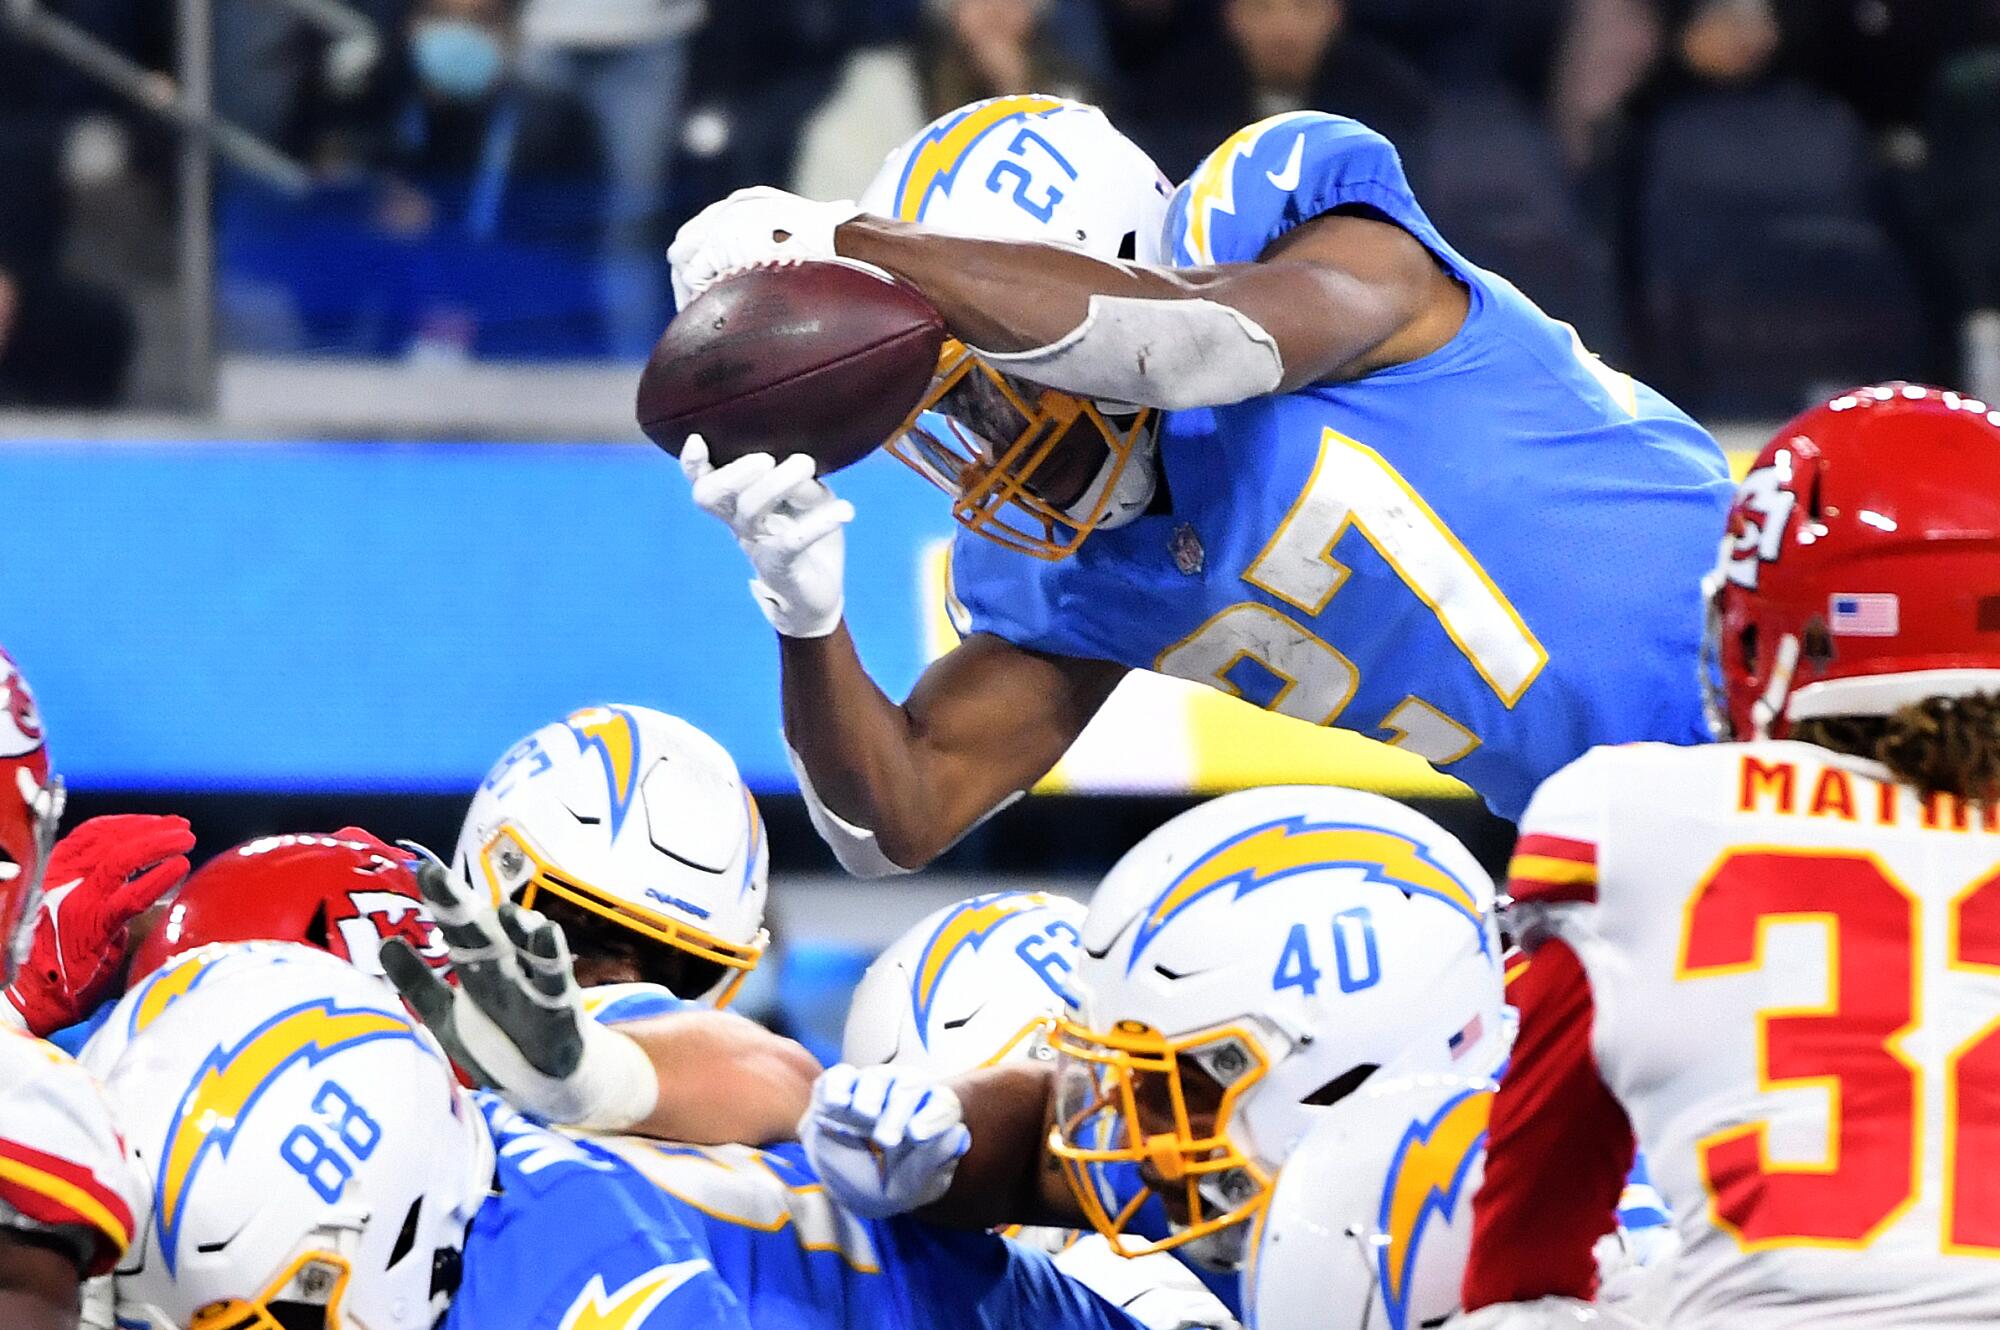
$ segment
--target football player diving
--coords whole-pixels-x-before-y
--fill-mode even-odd
[[[0,1324],[12,1330],[68,1330],[78,1323],[81,1280],[107,1273],[133,1238],[144,1190],[97,1086],[79,1066],[53,1046],[0,1021]],[[41,720],[26,681],[4,651],[0,651],[0,982],[13,981],[40,928],[42,890],[63,802],[61,783],[51,773]]]
[[[1310,111],[1271,117],[1234,134],[1177,190],[1096,109],[1051,97],[1013,95],[950,112],[893,155],[859,203],[817,203],[766,187],[740,191],[689,221],[670,250],[680,302],[752,264],[838,258],[875,265],[920,290],[950,330],[934,381],[888,449],[948,492],[960,527],[951,561],[953,617],[963,636],[897,705],[871,681],[843,622],[843,527],[854,511],[814,477],[811,456],[748,455],[717,469],[693,438],[680,456],[698,505],[728,523],[754,568],[753,593],[780,638],[785,733],[816,825],[850,872],[880,874],[920,867],[1050,769],[1132,669],[1199,681],[1288,717],[1381,738],[1466,781],[1501,815],[1517,817],[1537,782],[1595,743],[1708,738],[1696,670],[1702,618],[1699,587],[1731,489],[1723,456],[1705,431],[1648,387],[1607,367],[1511,284],[1460,256],[1424,215],[1392,145],[1356,121]]]

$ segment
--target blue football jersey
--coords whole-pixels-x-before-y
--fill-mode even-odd
[[[1418,204],[1394,148],[1378,134],[1345,117],[1302,112],[1271,118],[1232,135],[1178,191],[1168,210],[1164,250],[1176,267],[1250,262],[1297,224],[1340,208],[1389,218],[1424,243],[1468,291],[1470,311],[1459,334],[1429,357],[1360,378],[1220,407],[1166,413],[1158,430],[1165,503],[1120,529],[1094,532],[1069,559],[1049,563],[961,531],[953,548],[953,615],[961,630],[991,633],[1035,650],[1108,660],[1205,683],[1287,716],[1358,731],[1414,752],[1475,788],[1498,813],[1515,818],[1541,780],[1593,745],[1646,739],[1685,743],[1708,739],[1698,680],[1702,577],[1711,565],[1732,491],[1725,459],[1712,437],[1664,398],[1605,365],[1505,279],[1469,263],[1444,241]]]
[[[1056,1270],[1046,1255],[992,1234],[942,1229],[908,1217],[863,1222],[835,1206],[795,1145],[766,1151],[741,1146],[693,1147],[627,1138],[578,1138],[539,1126],[488,1094],[480,1096],[500,1156],[496,1193],[474,1220],[464,1253],[464,1278],[444,1330],[485,1330],[496,1325],[647,1330],[980,1330],[1032,1326],[1039,1330],[1139,1330],[1137,1322]]]
[[[440,1330],[489,1330],[497,1326],[530,1326],[561,1330],[618,1327],[622,1330],[751,1330],[743,1305],[718,1275],[699,1236],[686,1225],[684,1210],[630,1168],[584,1142],[556,1133],[515,1112],[495,1096],[482,1093],[476,1097],[493,1133],[497,1156],[495,1190],[466,1233],[462,1281]]]

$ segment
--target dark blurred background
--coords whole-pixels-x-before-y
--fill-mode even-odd
[[[1898,374],[1985,388],[2000,353],[2000,0],[198,0],[10,0],[0,31],[0,155],[13,186],[0,204],[0,401],[36,406],[162,405],[189,396],[175,359],[176,219],[187,187],[171,126],[58,55],[44,34],[58,25],[131,62],[162,106],[176,95],[187,38],[176,13],[212,8],[213,114],[299,171],[277,176],[243,154],[224,155],[213,182],[214,308],[222,356],[330,355],[415,362],[636,360],[669,315],[661,252],[678,220],[735,186],[773,181],[819,197],[853,197],[890,149],[939,111],[981,96],[1042,89],[1098,100],[1177,179],[1235,127],[1278,111],[1312,107],[1358,116],[1397,142],[1444,234],[1578,327],[1593,347],[1705,416],[1781,416],[1825,386]]]

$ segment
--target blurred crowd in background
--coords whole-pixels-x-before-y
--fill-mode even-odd
[[[1578,326],[1588,344],[1703,415],[1776,416],[1825,386],[1898,375],[1964,383],[1981,355],[2000,361],[2000,0],[347,0],[377,31],[334,37],[271,0],[215,0],[216,111],[309,167],[314,185],[303,198],[225,168],[214,201],[224,346],[233,352],[429,359],[641,357],[671,314],[662,252],[679,220],[738,185],[775,182],[818,197],[855,197],[889,150],[937,113],[975,98],[1034,89],[1096,100],[1178,180],[1241,124],[1309,107],[1357,116],[1395,140],[1444,235]],[[173,199],[172,134],[0,23],[0,404],[109,405],[130,391],[132,348],[156,325]],[[148,68],[172,74],[175,6],[160,0],[39,0]]]

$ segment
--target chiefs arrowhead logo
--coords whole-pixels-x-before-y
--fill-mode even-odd
[[[337,901],[330,902],[335,913],[327,920],[336,934],[330,940],[337,952],[344,948],[346,960],[364,970],[379,975],[383,973],[379,957],[383,942],[394,937],[405,941],[434,969],[443,970],[449,967],[448,947],[435,920],[423,902],[393,891],[353,890],[346,895],[353,914],[340,916]]]
[[[42,723],[32,692],[12,660],[0,651],[0,758],[19,757],[39,749],[44,741]]]

